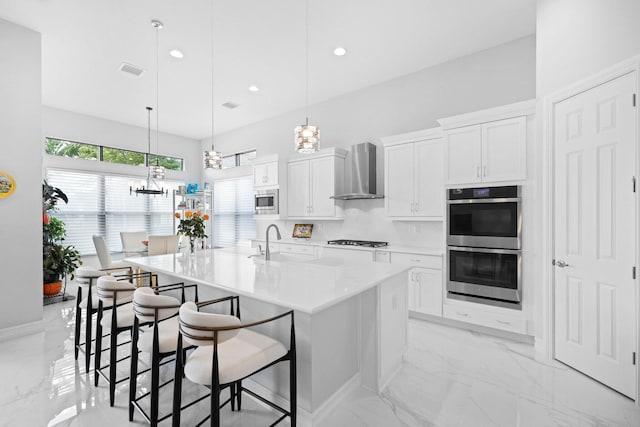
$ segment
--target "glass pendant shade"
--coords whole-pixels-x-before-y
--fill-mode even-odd
[[[149,166],[149,173],[151,178],[163,180],[165,177],[165,168],[162,166],[156,164],[156,165]]]
[[[206,149],[203,153],[204,169],[222,169],[222,157],[220,152],[213,151],[213,146],[210,151]]]
[[[294,131],[295,135],[295,148],[298,153],[316,153],[319,149],[319,144],[320,132],[318,127],[313,125],[309,125],[308,121],[303,125],[297,126]]]

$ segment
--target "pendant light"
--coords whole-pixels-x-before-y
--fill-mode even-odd
[[[152,27],[156,30],[156,152],[155,165],[149,165],[150,175],[153,179],[158,179],[163,180],[165,177],[165,168],[159,165],[159,159],[158,154],[159,148],[159,45],[158,41],[159,39],[159,30],[163,28],[163,23],[157,20],[152,20],[151,23]]]
[[[164,195],[168,197],[168,191],[158,185],[156,181],[157,178],[153,175],[152,170],[155,166],[150,166],[148,170],[147,180],[146,187],[144,186],[134,189],[130,186],[130,194],[136,193],[136,195],[140,194],[155,195]],[[148,113],[148,151],[147,156],[149,156],[151,152],[151,115],[152,107],[147,106],[146,108]],[[163,177],[164,175],[164,167],[163,170]]]
[[[306,0],[306,61],[305,68],[306,76],[305,123],[306,124],[297,126],[294,131],[295,137],[295,150],[300,153],[316,153],[319,149],[319,144],[320,132],[318,127],[309,124],[308,117],[309,91],[309,0]]]
[[[211,127],[212,131],[211,138],[211,150],[205,150],[203,154],[204,169],[222,169],[222,157],[221,153],[214,150],[214,112],[215,108],[214,95],[214,15],[213,0],[211,2],[211,82],[212,86],[211,91],[212,104],[211,121]]]
[[[139,187],[134,190],[130,186],[130,194],[136,193],[136,195],[140,194],[155,195],[164,195],[168,197],[168,191],[158,185],[157,180],[163,180],[165,177],[165,168],[159,164],[158,148],[159,146],[159,117],[158,113],[159,95],[159,51],[158,34],[159,30],[163,28],[163,23],[157,20],[152,20],[151,25],[156,31],[156,152],[155,165],[150,164],[151,150],[151,115],[152,107],[146,107],[148,114],[148,150],[147,154],[148,170],[146,186]]]

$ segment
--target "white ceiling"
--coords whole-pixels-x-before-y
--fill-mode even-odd
[[[143,127],[147,127],[145,106],[156,106],[156,34],[150,23],[153,18],[162,21],[165,27],[159,33],[159,130],[196,139],[209,137],[212,127],[211,57],[212,0],[0,0],[0,17],[42,33],[43,103],[48,106]],[[309,0],[309,100],[312,104],[531,34],[535,32],[535,0]],[[221,133],[303,107],[305,103],[305,0],[214,0],[213,5],[215,134]],[[122,61],[137,65],[147,70],[141,77],[135,77],[118,71]],[[167,52],[174,47],[182,50],[186,56],[181,61],[170,57]],[[335,57],[332,52],[339,45],[349,49],[345,57]],[[228,101],[240,104],[234,111],[220,105]],[[254,94],[246,89],[255,84],[262,90]]]

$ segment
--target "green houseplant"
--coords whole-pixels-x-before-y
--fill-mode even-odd
[[[54,217],[49,214],[57,209],[56,205],[61,200],[67,203],[68,199],[65,193],[57,187],[50,186],[45,180],[43,184],[42,192],[43,214],[43,291],[45,295],[55,295],[59,293],[62,287],[62,279],[66,276],[73,280],[75,271],[82,263],[79,252],[72,246],[65,246],[63,242],[66,232],[64,222]]]

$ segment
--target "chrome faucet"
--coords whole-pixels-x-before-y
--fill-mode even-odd
[[[271,224],[267,227],[266,232],[266,243],[265,256],[265,260],[270,260],[269,238],[269,230],[273,227],[275,228],[277,235],[277,239],[279,240],[281,239],[281,235],[279,229],[276,224]]]

